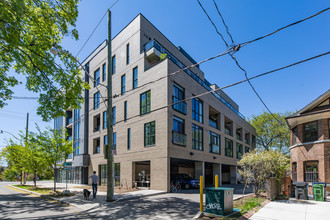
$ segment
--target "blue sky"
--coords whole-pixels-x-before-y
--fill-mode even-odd
[[[165,1],[153,0],[121,0],[112,8],[112,32],[114,36],[136,16],[141,13],[152,23],[169,39],[176,45],[184,48],[196,61],[200,61],[225,51],[226,47],[198,4],[196,0],[169,0]],[[249,76],[252,76],[308,58],[328,51],[330,39],[330,10],[321,15],[282,31],[272,36],[248,45],[235,54],[239,62],[247,71]],[[223,16],[236,43],[241,43],[263,35],[288,24],[309,16],[330,6],[328,0],[311,1],[291,0],[255,1],[257,0],[224,1],[216,0]],[[299,110],[330,88],[330,55],[250,81],[268,106],[274,112],[283,112]],[[42,128],[48,125],[53,127],[53,123],[44,123],[36,114],[35,109],[38,104],[35,100],[13,100],[8,102],[7,106],[0,110],[0,129],[10,132],[16,136],[20,130],[25,129],[27,111],[31,113],[30,130],[35,131],[35,122]],[[78,20],[76,24],[79,32],[79,41],[64,39],[61,45],[75,55],[79,50],[107,9],[114,1],[97,0],[97,1],[85,0],[80,3]],[[200,67],[209,81],[221,87],[244,79],[244,75],[229,57],[225,56],[203,64]],[[265,109],[247,83],[224,90],[228,95],[239,104],[241,113],[247,117],[263,112]],[[77,58],[82,60],[100,44],[107,36],[107,15]],[[229,40],[212,1],[200,0],[222,34]],[[14,89],[16,96],[37,96],[26,91],[23,86],[19,86]],[[5,146],[5,140],[12,136],[8,134],[0,134],[0,146]],[[23,77],[18,77],[23,81]]]

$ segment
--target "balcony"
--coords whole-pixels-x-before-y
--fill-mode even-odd
[[[172,141],[175,145],[176,144],[183,146],[186,146],[186,135],[181,133],[179,133],[175,131],[172,132],[172,138],[173,136]]]
[[[165,53],[167,58],[168,58],[174,63],[181,69],[186,68],[186,66],[182,63],[159,43],[155,40],[153,40],[144,45],[144,50],[146,54],[146,59],[151,63],[155,63],[160,60],[160,56]],[[211,88],[210,87],[210,83],[206,80],[204,81],[198,77],[198,76],[189,69],[185,69],[184,72],[186,73],[196,81],[207,90],[211,92],[214,96],[229,108],[235,113],[242,118],[245,119],[245,117],[230,104]]]
[[[186,108],[187,110],[186,106],[186,102],[182,102],[178,103],[174,105],[173,104],[173,109],[180,112],[184,114],[186,114]],[[174,97],[173,98],[173,103],[179,102],[180,100]]]

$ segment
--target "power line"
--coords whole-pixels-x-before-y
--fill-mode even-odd
[[[93,30],[92,32],[84,43],[82,47],[80,49],[76,55],[77,58],[78,56],[87,43],[90,39],[91,37],[94,33],[104,18],[107,14],[108,10],[109,10],[120,0],[118,0],[112,4],[106,11],[105,13],[100,20],[96,26]]]

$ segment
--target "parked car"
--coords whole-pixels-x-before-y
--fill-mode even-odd
[[[171,177],[171,182],[176,183],[176,182],[180,184],[181,188],[185,189],[194,188],[198,188],[200,184],[199,180],[198,179],[194,179],[187,174],[176,174]]]

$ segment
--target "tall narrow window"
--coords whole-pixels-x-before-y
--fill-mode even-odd
[[[194,98],[192,101],[192,119],[197,121],[201,123],[203,123],[203,104],[201,100],[197,98]]]
[[[127,149],[130,150],[131,148],[131,128],[128,128],[127,131]]]
[[[100,83],[100,69],[97,69],[94,73],[94,87],[98,86]]]
[[[200,150],[203,151],[203,128],[200,127],[196,125],[192,124],[192,149]]]
[[[126,47],[126,64],[129,64],[130,60],[130,51],[129,44],[127,44]]]
[[[107,111],[104,111],[103,114],[103,129],[106,129],[107,127]]]
[[[146,92],[141,94],[140,97],[140,113],[141,115],[146,114],[150,112],[151,100],[151,92],[150,90]]]
[[[124,95],[126,91],[126,88],[125,75],[122,75],[121,78],[121,95]]]
[[[221,154],[220,145],[220,135],[217,134],[212,132],[209,132],[209,152],[219,154]]]
[[[315,121],[313,122],[312,122],[304,124],[304,142],[309,142],[316,141],[318,138],[318,123],[319,122]]]
[[[74,128],[73,143],[73,147],[74,149],[73,154],[75,155],[79,155],[80,153],[79,147],[80,145],[80,127],[81,123],[80,116],[80,109],[75,109],[74,112]]]
[[[112,108],[113,116],[113,125],[117,124],[116,123],[116,107],[114,107]]]
[[[144,124],[144,146],[150,146],[155,145],[155,121],[154,121],[152,122],[151,122]]]
[[[252,148],[255,149],[256,147],[256,138],[253,134],[252,136],[252,141],[251,139]]]
[[[233,157],[233,141],[229,139],[225,138],[225,156],[229,157]]]
[[[100,106],[100,92],[98,92],[94,94],[94,109],[98,109]]]
[[[173,137],[172,142],[179,145],[186,146],[186,136],[185,131],[184,120],[180,118],[173,116]]]
[[[115,74],[116,72],[116,58],[115,54],[112,58],[112,74]]]
[[[124,121],[128,120],[127,119],[127,101],[125,101],[124,104]]]
[[[297,144],[297,133],[298,135],[297,131],[297,127],[295,127],[292,129],[292,133],[293,145]]]
[[[106,156],[107,155],[108,149],[109,148],[108,143],[108,139],[106,134],[103,139],[104,144],[103,147],[103,152]]]
[[[114,132],[113,135],[113,150],[116,150],[116,141],[117,143],[116,138],[116,132]]]
[[[102,66],[102,81],[105,81],[106,79],[106,72],[107,74],[106,69],[106,64],[105,62]]]
[[[138,86],[138,67],[135,67],[133,70],[133,89],[137,88]]]
[[[186,114],[186,104],[183,100],[185,99],[185,93],[184,89],[176,84],[173,84],[173,95],[172,99],[173,103],[177,103],[177,104],[173,105],[172,108],[177,111],[182,112],[180,113]],[[181,102],[178,101],[183,101]],[[180,102],[178,103],[176,102]]]
[[[95,154],[99,154],[100,152],[100,138],[97,138],[93,140],[93,153]]]
[[[237,143],[236,144],[236,157],[237,159],[241,159],[243,154],[243,146],[241,144]]]

